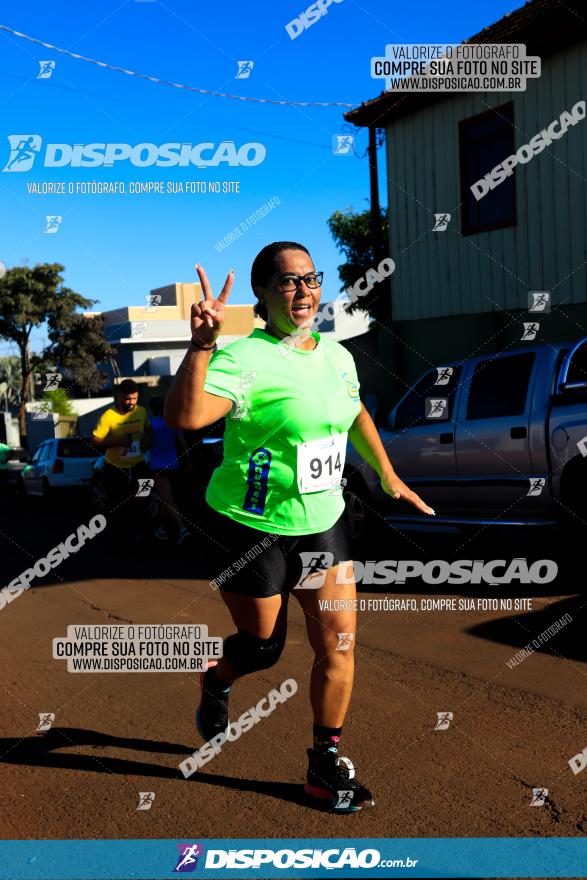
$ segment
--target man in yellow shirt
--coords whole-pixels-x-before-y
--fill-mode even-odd
[[[109,516],[112,525],[116,527],[120,522],[122,505],[128,500],[136,497],[139,489],[139,478],[149,478],[149,470],[144,459],[144,453],[150,444],[150,425],[146,409],[138,404],[139,386],[132,379],[126,379],[115,389],[115,404],[102,414],[93,433],[93,441],[97,448],[105,454],[104,481],[109,503]],[[135,520],[144,519],[144,510],[137,510]],[[139,507],[145,508],[144,501]],[[139,523],[134,521],[135,528]]]

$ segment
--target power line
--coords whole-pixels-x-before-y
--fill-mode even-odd
[[[154,112],[169,112],[164,108],[155,108],[133,102],[120,99],[107,95],[97,94],[78,88],[73,89],[63,85],[45,80],[41,81],[35,78],[26,77],[5,71],[0,70],[0,76],[15,78],[34,84],[38,83],[42,89],[53,88],[69,92],[75,96],[80,94],[90,97],[98,98]],[[310,142],[297,138],[293,138],[271,132],[257,130],[234,125],[230,123],[230,130],[247,132],[303,145],[316,147],[322,149],[331,150],[330,144],[321,144],[314,142]]]
[[[50,44],[13,29],[4,24],[0,24],[0,29],[16,36],[76,59],[96,65],[103,68],[182,90],[186,90],[202,94],[247,102],[261,103],[288,106],[296,106],[339,107],[352,108],[356,105],[343,102],[299,102],[240,96],[203,89],[169,81],[153,76],[143,74],[90,58]]]

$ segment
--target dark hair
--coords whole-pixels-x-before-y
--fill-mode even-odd
[[[117,387],[119,394],[124,395],[133,394],[139,392],[139,386],[134,380],[130,379],[124,379]]]
[[[264,286],[275,269],[275,258],[277,254],[284,250],[300,250],[311,256],[308,250],[304,245],[290,241],[281,241],[279,242],[274,242],[266,246],[258,253],[253,262],[251,270],[251,285],[256,296],[256,287]],[[268,320],[268,315],[266,307],[263,303],[257,302],[254,307],[254,313],[266,321]]]
[[[150,398],[148,404],[151,411],[153,415],[157,416],[162,417],[164,408],[164,400],[161,396],[157,395]]]

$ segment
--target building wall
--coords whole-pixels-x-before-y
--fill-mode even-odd
[[[182,306],[178,305],[169,306],[161,305],[151,311],[142,306],[129,306],[103,313],[106,335],[111,340],[130,337],[133,324],[144,324],[148,325],[142,331],[145,337],[164,337],[184,335],[187,341],[189,337],[189,321],[192,305],[196,293],[192,292],[191,296]],[[254,329],[255,320],[252,304],[226,305],[224,329],[227,334],[236,336],[247,335]],[[201,299],[198,286],[197,301]]]
[[[445,316],[495,312],[526,308],[528,290],[553,290],[553,304],[576,304],[586,302],[585,265],[587,258],[587,227],[585,189],[587,173],[587,119],[569,128],[564,136],[516,171],[518,221],[515,227],[461,237],[460,232],[459,122],[513,99],[516,149],[580,100],[587,98],[587,43],[583,42],[543,60],[542,78],[528,81],[526,93],[465,94],[448,96],[411,115],[392,122],[387,130],[387,167],[390,222],[390,253],[397,265],[392,281],[394,321],[405,321]],[[451,212],[452,218],[448,231],[433,233],[434,213]]]
[[[173,306],[158,306],[156,310],[148,312],[142,307],[128,306],[128,320],[132,322],[146,321],[149,325],[157,323],[161,335],[175,335],[164,331],[164,325],[169,322],[189,332],[188,322],[191,314],[191,304],[195,301],[199,302],[202,298],[199,289],[199,285],[177,285],[177,288],[192,288],[191,294],[181,301],[181,292],[177,292],[179,305]],[[253,308],[252,304],[232,305],[228,304],[226,307],[224,325],[227,333],[235,335],[248,335],[253,329],[254,323]]]
[[[152,290],[149,293],[161,296],[161,307],[174,305],[177,311],[177,317],[181,319],[190,319],[191,303],[202,299],[202,294],[201,285],[196,282],[187,283],[181,282],[176,283]]]
[[[124,375],[164,375],[169,374],[174,375],[186,354],[188,340],[182,343],[139,346],[132,346],[132,372]]]
[[[371,331],[355,337],[341,340],[341,344],[351,353],[354,359],[360,386],[360,396],[364,403],[371,395],[375,395],[380,402],[387,401],[392,393],[393,375],[390,375],[389,360],[378,350],[379,346],[385,347],[385,340],[381,340],[378,328],[374,327]]]

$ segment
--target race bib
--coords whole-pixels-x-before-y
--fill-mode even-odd
[[[329,437],[307,442],[297,445],[297,477],[298,491],[302,494],[336,488],[342,478],[345,460],[347,440],[347,433],[343,432]]]
[[[127,458],[134,457],[138,457],[141,455],[140,440],[137,439],[132,441],[131,445],[122,453],[122,457]]]

